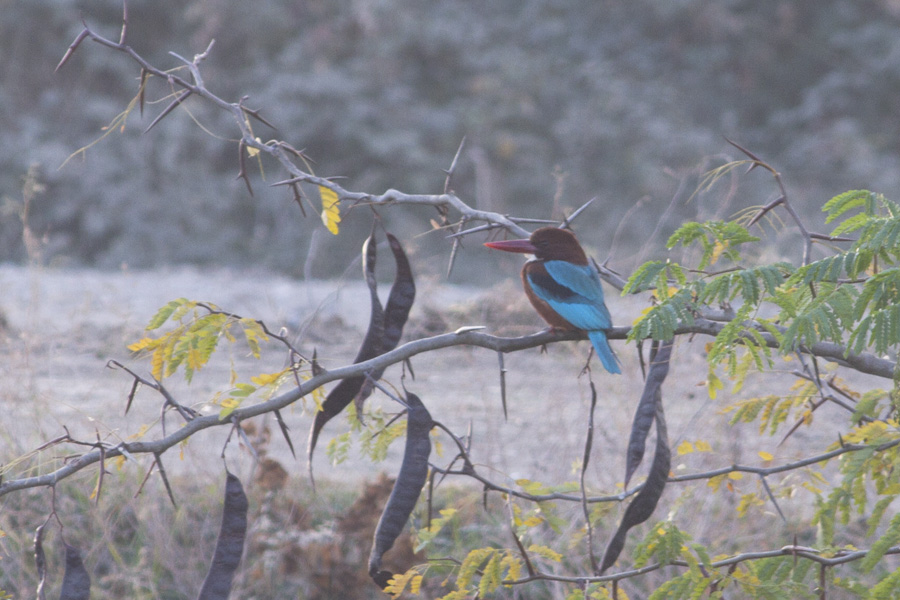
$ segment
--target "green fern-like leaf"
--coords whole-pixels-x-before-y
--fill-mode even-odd
[[[749,317],[756,307],[748,303],[740,307],[731,321],[727,323],[717,335],[710,347],[708,357],[708,363],[713,366],[726,361],[728,375],[733,378],[738,375],[740,363],[738,352],[739,348],[750,353],[755,364],[761,370],[767,365],[772,366],[770,349],[760,332],[753,326],[749,324]],[[770,328],[776,335],[776,340],[779,340],[780,333]]]
[[[649,309],[634,325],[629,334],[629,340],[637,340],[649,338],[656,340],[671,340],[680,323],[690,325],[694,324],[692,291],[688,288],[682,288],[655,306]]]
[[[877,353],[882,354],[900,344],[900,303],[871,313],[860,321],[852,332],[848,342],[848,347],[855,353],[861,353],[866,347],[870,347]]]
[[[759,241],[758,237],[751,235],[747,229],[735,221],[724,222],[720,221],[708,221],[704,223],[691,222],[684,224],[670,236],[666,243],[666,247],[670,249],[678,245],[689,247],[698,242],[702,249],[702,254],[698,268],[702,270],[708,266],[716,263],[721,255],[736,263],[740,258],[738,247],[744,243]]]
[[[887,529],[884,533],[872,546],[861,563],[861,568],[865,571],[871,571],[874,566],[879,562],[886,552],[886,551],[900,542],[900,514],[893,516],[890,522]]]
[[[639,568],[647,563],[652,559],[664,564],[668,564],[681,557],[684,548],[691,540],[690,536],[682,531],[671,521],[664,521],[656,524],[634,550],[635,566]]]
[[[145,330],[153,330],[157,329],[165,323],[176,311],[185,307],[192,308],[197,304],[184,298],[181,298],[171,301],[161,308],[157,312],[151,319]]]
[[[391,444],[396,440],[403,437],[406,431],[406,422],[402,420],[387,426],[381,414],[373,413],[367,420],[368,427],[361,437],[361,451],[374,462],[381,462],[385,460]]]
[[[873,536],[880,524],[885,512],[888,507],[896,498],[894,495],[882,498],[873,507],[867,519],[868,527],[866,536]]]
[[[852,280],[869,267],[874,257],[874,252],[862,250],[849,250],[849,251],[821,259],[800,268],[786,282],[786,287],[824,282],[837,283],[843,274]]]
[[[832,198],[824,204],[822,210],[827,213],[826,223],[830,223],[842,216],[847,212],[854,209],[862,207],[865,213],[873,214],[875,209],[874,194],[867,190],[849,190]]]
[[[896,600],[897,596],[897,590],[900,589],[900,567],[898,567],[875,585],[871,589],[868,596],[869,600]]]
[[[781,262],[769,265],[762,265],[755,267],[722,274],[698,283],[695,289],[699,302],[704,304],[730,302],[740,295],[743,302],[758,305],[763,299],[764,295],[772,296],[785,281],[785,277],[792,272],[792,268],[789,264]]]
[[[650,261],[643,264],[631,275],[623,289],[622,294],[624,295],[654,288],[659,275],[667,270],[667,263],[664,261]]]
[[[866,280],[856,300],[854,308],[854,319],[860,319],[867,311],[883,309],[897,304],[900,300],[900,268],[892,268],[879,273]]]
[[[813,297],[805,288],[797,288],[789,311],[783,311],[781,321],[790,323],[783,334],[782,352],[786,354],[793,351],[801,344],[812,345],[824,339],[842,344],[845,330],[851,326],[855,312],[855,291],[852,287],[838,284],[823,283],[819,284],[819,294]],[[780,301],[783,297],[775,302],[783,306]]]
[[[873,389],[864,393],[857,403],[850,419],[851,422],[858,422],[864,417],[876,418],[880,413],[882,409],[882,403],[890,400],[890,396],[885,390],[879,389]]]

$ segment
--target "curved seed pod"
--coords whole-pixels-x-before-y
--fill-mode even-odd
[[[411,308],[414,302],[416,290],[410,266],[406,255],[399,241],[391,234],[387,232],[387,238],[395,259],[396,267],[395,277],[384,312],[384,322],[381,353],[389,352],[396,347],[400,339]],[[364,382],[354,399],[357,409],[357,414],[361,414],[364,402],[370,396],[374,389],[374,382],[382,378],[385,368],[373,372]]]
[[[672,342],[664,342],[660,347],[655,341],[651,351],[651,366],[640,401],[635,413],[626,456],[626,471],[624,484],[626,489],[631,478],[641,462],[644,454],[647,436],[655,418],[657,404],[661,402],[661,386],[668,374],[672,346]]]
[[[417,502],[426,481],[428,472],[428,460],[431,450],[430,431],[433,426],[431,415],[418,397],[411,393],[407,393],[408,415],[406,444],[401,468],[384,510],[377,525],[372,548],[369,559],[369,574],[383,590],[393,574],[381,568],[382,557],[392,546],[406,524]]]
[[[373,235],[368,238],[363,247],[364,273],[370,292],[372,307],[369,328],[354,362],[362,362],[394,349],[398,343],[415,298],[415,285],[408,259],[399,241],[392,234],[386,234],[397,266],[395,279],[385,308],[383,310],[377,295],[377,286],[375,278],[376,246]],[[365,385],[366,377],[360,376],[343,379],[328,395],[322,406],[322,410],[317,413],[310,431],[308,446],[308,460],[310,464],[320,431],[329,420],[341,412],[355,399],[360,403],[371,394],[372,385]],[[378,380],[382,376],[384,369],[371,374],[371,379]]]
[[[415,300],[416,290],[414,281],[409,262],[402,246],[394,235],[387,233],[387,239],[395,259],[396,269],[395,279],[385,308],[383,352],[388,352],[396,347],[400,339],[411,308]]]
[[[199,594],[198,600],[226,600],[230,594],[233,577],[242,556],[247,526],[248,501],[239,478],[227,471],[222,521],[212,562]]]
[[[366,361],[380,355],[384,331],[384,312],[377,294],[377,286],[374,274],[377,254],[374,233],[364,243],[362,250],[364,275],[370,292],[371,304],[371,312],[368,330],[355,359],[355,363]],[[342,380],[327,396],[320,411],[316,413],[310,432],[308,444],[308,460],[310,465],[319,434],[327,422],[344,410],[359,392],[365,380],[363,375]]]
[[[65,571],[61,588],[60,600],[88,600],[90,596],[90,577],[85,567],[80,553],[76,547],[66,544],[66,564]]]
[[[647,520],[654,511],[666,485],[671,465],[671,454],[669,446],[665,419],[662,402],[657,400],[654,415],[657,434],[655,453],[646,482],[627,508],[618,529],[607,545],[599,571],[600,575],[616,561],[624,546],[625,538],[629,529]],[[652,387],[652,396],[661,395],[661,386],[665,377],[654,374],[654,370],[667,373],[672,344],[668,343],[660,347],[652,362],[645,387],[645,395],[648,395],[647,387]]]

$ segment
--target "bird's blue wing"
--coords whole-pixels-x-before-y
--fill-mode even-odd
[[[545,261],[544,266],[550,276],[558,283],[572,290],[592,302],[604,304],[604,297],[600,280],[596,270],[588,265],[578,265],[564,261],[554,260],[556,261]]]
[[[546,261],[541,265],[544,269],[531,269],[528,273],[529,282],[536,295],[567,321],[577,328],[589,331],[607,329],[612,326],[610,314],[605,304],[599,277],[594,269],[589,266],[581,266],[563,261]]]

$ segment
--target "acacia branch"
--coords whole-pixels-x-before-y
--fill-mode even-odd
[[[265,402],[237,409],[224,421],[216,415],[197,416],[172,433],[156,441],[127,443],[105,451],[105,459],[120,455],[159,454],[202,430],[212,427],[231,424],[231,419],[243,420],[284,408],[330,382],[381,370],[419,354],[455,346],[474,346],[505,353],[540,347],[551,343],[587,339],[583,332],[546,330],[525,336],[512,338],[496,336],[464,328],[458,333],[449,333],[406,343],[392,351],[369,360],[316,374],[296,387]],[[805,352],[831,360],[847,364],[858,371],[888,378],[892,377],[894,366],[892,362],[867,353],[845,356],[845,348],[833,343],[821,342],[801,349]],[[101,451],[95,450],[73,458],[57,470],[38,476],[7,481],[0,484],[0,495],[27,488],[52,485],[101,459]],[[724,324],[697,318],[691,326],[684,326],[676,330],[676,335],[695,334],[716,335],[723,329]],[[624,340],[630,332],[629,327],[616,327],[609,330],[608,339]],[[763,338],[773,347],[777,347],[777,342],[772,335],[763,334]],[[620,494],[608,498],[621,499],[626,496]],[[578,502],[582,499],[578,496],[571,496]],[[554,496],[545,499],[566,499]]]

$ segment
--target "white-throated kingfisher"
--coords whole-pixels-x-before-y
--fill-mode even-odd
[[[608,343],[606,332],[612,325],[610,314],[606,306],[600,280],[597,271],[589,264],[586,254],[572,232],[554,227],[544,227],[534,231],[529,238],[485,243],[486,247],[511,252],[533,254],[534,258],[526,262],[521,273],[524,289],[534,308],[553,329],[585,331],[605,369],[611,373],[620,373],[619,361]]]

